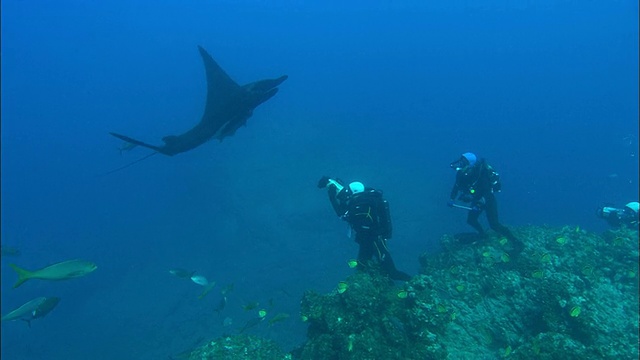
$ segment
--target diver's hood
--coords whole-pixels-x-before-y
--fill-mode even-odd
[[[637,214],[639,210],[640,204],[637,202],[629,202],[631,203],[627,203],[625,206],[633,211]]]

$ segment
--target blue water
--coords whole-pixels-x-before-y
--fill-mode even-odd
[[[362,1],[309,3],[301,1],[2,1],[2,243],[21,249],[21,256],[2,258],[2,314],[38,296],[60,296],[58,308],[28,328],[24,322],[2,322],[2,357],[8,359],[163,359],[223,334],[232,334],[254,315],[241,306],[256,300],[271,313],[288,312],[292,318],[269,327],[265,322],[247,332],[276,339],[287,351],[305,340],[307,326],[298,320],[299,300],[304,290],[329,291],[352,271],[344,263],[358,251],[315,183],[324,174],[383,189],[391,205],[395,234],[389,245],[398,268],[415,274],[418,253],[437,250],[440,236],[472,229],[465,224],[465,213],[445,206],[455,174],[447,165],[469,150],[488,160],[501,174],[504,189],[498,196],[501,221],[508,226],[528,225],[577,226],[599,233],[608,227],[594,212],[605,203],[621,206],[638,198],[638,1]],[[159,145],[161,137],[186,131],[201,118],[206,90],[203,65],[196,46],[203,45],[238,84],[289,74],[276,96],[258,108],[246,126],[222,142],[215,141],[174,157],[156,156],[111,176],[95,176],[148,154],[142,148],[119,154],[120,142],[107,134],[111,130]],[[96,262],[99,270],[85,277],[62,282],[29,281],[17,289],[10,288],[18,276],[7,266],[11,261],[30,270],[75,257]],[[198,271],[219,285],[203,300],[196,299],[202,288],[167,272],[177,267]],[[220,288],[235,284],[220,317],[213,311],[220,298]]]

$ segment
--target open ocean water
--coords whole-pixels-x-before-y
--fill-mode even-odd
[[[498,198],[501,222],[512,227],[527,225],[577,226],[598,233],[608,227],[594,212],[605,203],[620,206],[638,199],[638,1],[359,1],[344,2],[266,1],[46,1],[6,0],[1,3],[1,125],[2,245],[20,250],[20,256],[2,256],[1,297],[2,315],[39,296],[61,298],[59,305],[45,317],[33,320],[30,328],[23,321],[2,321],[2,359],[164,359],[222,335],[236,333],[254,315],[242,307],[255,302],[272,313],[289,313],[292,317],[275,325],[260,324],[246,332],[276,340],[286,350],[304,342],[307,325],[299,321],[299,301],[304,290],[329,291],[352,271],[344,262],[356,256],[358,246],[346,237],[346,225],[334,216],[325,191],[316,189],[317,180],[324,174],[382,189],[391,206],[395,237],[388,244],[398,267],[414,275],[418,270],[417,254],[438,251],[441,235],[472,230],[465,222],[466,212],[445,206],[455,177],[448,164],[469,150],[488,160],[501,175],[503,188]],[[239,85],[288,74],[277,95],[260,106],[235,135],[172,157],[157,155],[116,173],[99,176],[151,152],[140,147],[120,152],[122,142],[108,134],[115,131],[158,146],[163,136],[182,133],[201,120],[207,86],[197,45],[203,46]],[[86,276],[59,282],[32,280],[13,290],[17,276],[10,263],[32,270],[76,257],[96,263],[99,269]],[[198,300],[203,287],[168,273],[173,268],[192,270],[217,283],[210,293]],[[229,288],[225,309],[214,311]]]

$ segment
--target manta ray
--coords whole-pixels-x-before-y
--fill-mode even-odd
[[[119,134],[110,132],[110,134],[130,144],[145,147],[155,151],[139,161],[157,153],[171,156],[191,150],[205,143],[213,138],[217,138],[221,141],[226,137],[234,135],[237,129],[246,124],[247,119],[252,116],[254,109],[275,95],[278,91],[278,86],[287,79],[287,74],[275,79],[266,79],[257,81],[241,86],[231,79],[227,74],[202,47],[198,46],[199,51],[204,63],[207,82],[207,95],[204,113],[199,123],[183,134],[166,136],[162,138],[164,145],[156,146]]]

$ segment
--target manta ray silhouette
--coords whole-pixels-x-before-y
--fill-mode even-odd
[[[119,134],[111,132],[110,134],[128,143],[146,147],[156,152],[114,171],[124,168],[158,153],[171,156],[193,149],[216,137],[221,141],[226,137],[233,135],[238,128],[246,124],[247,119],[251,117],[255,108],[275,95],[278,91],[277,86],[287,79],[287,75],[274,79],[260,80],[241,86],[229,77],[226,73],[202,47],[198,46],[199,51],[203,59],[206,72],[207,84],[207,94],[205,110],[200,122],[194,127],[180,135],[170,135],[163,138],[164,145],[156,146]]]

